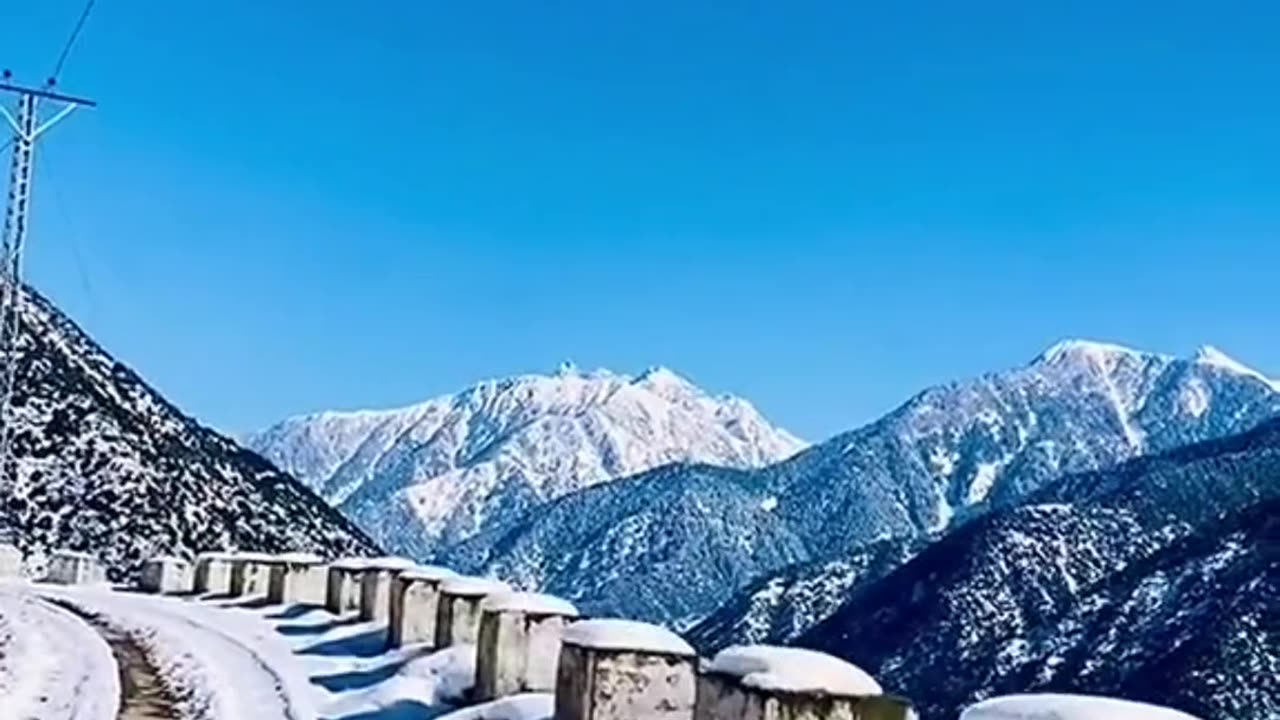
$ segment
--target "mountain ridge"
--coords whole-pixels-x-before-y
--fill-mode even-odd
[[[822,577],[824,563],[855,562],[871,544],[888,540],[923,539],[993,510],[1022,504],[1059,476],[1114,466],[1137,456],[1236,433],[1280,414],[1280,394],[1256,377],[1188,359],[1078,341],[1057,345],[1025,365],[925,389],[879,419],[833,437],[768,467],[746,471],[754,477],[751,493],[722,482],[718,492],[736,507],[767,503],[769,524],[796,551],[772,559],[790,565],[810,563],[812,570],[783,577],[776,591],[786,597],[789,583],[832,588],[832,595],[806,600],[808,608],[832,608],[856,580],[847,566]],[[822,617],[789,618],[774,614],[764,599],[753,602],[736,596],[784,569],[782,564],[768,569],[728,541],[732,534],[708,521],[703,526],[703,562],[722,568],[714,573],[691,569],[686,592],[697,601],[671,600],[668,610],[649,601],[633,604],[627,598],[639,591],[619,592],[631,579],[611,588],[571,570],[528,562],[574,537],[572,528],[557,528],[558,516],[527,512],[503,526],[507,543],[488,553],[477,553],[471,545],[446,547],[441,553],[459,551],[474,572],[522,563],[525,584],[573,593],[583,605],[622,603],[611,610],[651,620],[683,623],[700,612],[704,619],[726,604],[744,608],[752,618],[717,617],[718,632],[706,632],[706,643],[718,644],[726,628],[778,628],[794,634]],[[615,518],[646,529],[632,541],[634,547],[661,548],[663,534],[680,526],[685,533],[696,518],[651,515],[640,497],[625,502],[637,510]],[[654,503],[675,504],[671,491],[642,483],[625,486]],[[645,577],[644,552],[617,558],[622,576]],[[594,503],[616,504],[589,488],[574,494],[584,516],[597,512]],[[718,583],[744,573],[724,570],[739,564],[762,572],[749,583],[730,587]],[[742,637],[733,630],[728,640],[774,641],[777,637]],[[702,471],[677,467],[667,470],[667,478]],[[607,557],[603,544],[584,550],[595,557]],[[519,548],[518,556],[504,556],[502,547]]]
[[[728,467],[756,467],[787,456],[805,447],[801,440],[765,420],[749,402],[731,395],[712,396],[668,368],[656,365],[635,376],[606,371],[582,372],[567,364],[551,375],[529,374],[478,382],[456,393],[395,409],[346,413],[327,411],[286,420],[248,438],[249,445],[298,475],[383,543],[399,551],[427,558],[442,543],[456,543],[505,522],[518,513],[570,492],[679,461],[710,462]]]
[[[992,694],[1068,690],[1164,701],[1205,718],[1267,719],[1280,709],[1280,641],[1276,599],[1280,594],[1280,557],[1272,550],[1280,491],[1280,420],[1272,419],[1247,432],[1129,461],[1115,468],[1062,478],[1023,505],[991,513],[947,535],[889,574],[851,592],[842,607],[799,638],[802,645],[835,653],[866,667],[889,686],[916,699],[924,717],[951,717],[957,708]]]
[[[128,367],[113,358],[83,330],[34,289],[24,287],[16,339],[17,373],[8,422],[12,422],[15,474],[7,474],[0,504],[0,525],[9,530],[38,571],[48,551],[60,546],[100,553],[113,578],[131,578],[148,555],[162,553],[193,555],[197,551],[237,547],[256,550],[314,550],[333,554],[375,551],[375,546],[366,535],[294,480],[259,456],[181,412]]]

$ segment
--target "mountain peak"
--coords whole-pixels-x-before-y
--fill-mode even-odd
[[[637,376],[636,380],[641,381],[652,378],[675,378],[683,380],[678,373],[663,365],[654,365],[647,368]]]
[[[1064,339],[1053,345],[1036,358],[1033,364],[1041,363],[1052,364],[1069,361],[1096,360],[1121,356],[1130,357],[1156,357],[1156,354],[1142,351],[1112,343],[1082,339]]]
[[[666,366],[652,366],[631,380],[630,384],[637,389],[657,396],[669,402],[680,404],[700,404],[709,402],[718,407],[715,412],[719,415],[729,416],[744,409],[748,414],[755,415],[756,411],[749,403],[731,394],[722,393],[713,397],[705,390],[684,376]]]
[[[1192,359],[1194,364],[1213,366],[1234,374],[1257,378],[1273,388],[1280,390],[1280,382],[1270,379],[1258,371],[1236,360],[1212,345],[1203,345],[1197,349]]]
[[[685,377],[665,366],[651,366],[634,378],[632,384],[654,388],[671,387],[681,387],[692,388],[696,386]]]

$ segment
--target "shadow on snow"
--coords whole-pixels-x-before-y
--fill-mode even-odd
[[[443,715],[454,710],[453,707],[428,705],[417,700],[401,699],[390,705],[382,708],[326,718],[326,720],[429,720]]]
[[[294,654],[303,655],[370,657],[382,654],[387,649],[387,632],[385,628],[379,628],[347,637],[319,643],[296,650]]]
[[[269,620],[285,620],[294,619],[310,612],[313,608],[300,604],[292,604],[285,607],[278,612],[264,615],[263,617]]]
[[[312,624],[283,624],[275,627],[276,632],[284,636],[320,635],[336,628],[361,622],[357,615],[344,616]]]

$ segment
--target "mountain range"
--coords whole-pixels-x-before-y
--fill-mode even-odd
[[[116,361],[41,295],[27,288],[20,307],[17,338],[17,372],[7,429],[12,437],[14,464],[0,479],[0,535],[7,535],[26,553],[33,572],[40,572],[50,549],[62,548],[89,551],[103,559],[113,580],[131,578],[149,556],[165,553],[189,556],[199,551],[234,548],[263,551],[308,550],[334,555],[374,551],[375,546],[367,536],[294,479],[265,460],[181,413],[125,366]]]
[[[463,570],[488,573],[571,598],[586,612],[655,620],[679,627],[704,654],[740,642],[794,643],[840,655],[870,670],[889,690],[910,696],[927,719],[953,717],[960,706],[994,694],[1032,690],[1104,693],[1155,701],[1210,719],[1258,720],[1280,716],[1280,384],[1209,347],[1183,359],[1084,340],[1059,343],[1021,367],[928,389],[876,421],[809,448],[735,397],[711,397],[670,370],[656,368],[635,377],[563,367],[557,374],[490,381],[404,410],[318,414],[286,421],[249,440],[306,483],[179,412],[34,291],[26,290],[19,320],[16,385],[8,424],[16,463],[0,480],[0,534],[16,539],[35,571],[57,546],[92,551],[104,559],[114,580],[129,579],[152,554],[227,548],[343,554],[374,552],[376,539]],[[355,522],[344,518],[310,488],[341,507]]]
[[[1028,504],[991,513],[950,533],[889,574],[858,587],[834,613],[801,636],[798,644],[839,654],[868,669],[889,688],[912,697],[926,718],[951,718],[964,704],[999,693],[1064,691],[1107,694],[1172,706],[1205,718],[1261,720],[1280,716],[1280,443],[1280,421],[1271,421],[1253,431],[1130,461],[1114,469],[1060,478],[1028,500]]]
[[[799,439],[767,422],[748,402],[732,396],[711,396],[667,368],[653,368],[635,377],[603,371],[584,373],[567,364],[552,375],[528,375],[484,382],[410,407],[383,411],[327,412],[286,420],[245,439],[248,445],[304,481],[387,548],[422,557],[505,525],[545,502],[602,483],[676,462],[706,463],[728,468],[755,468],[786,458],[805,447]]]
[[[585,489],[447,549],[448,557],[461,560],[467,570],[509,572],[527,584],[565,593],[589,611],[619,612],[684,627],[701,616],[729,633],[693,628],[712,647],[739,641],[775,641],[797,636],[845,599],[851,588],[909,556],[918,545],[993,509],[1016,507],[1061,475],[1114,466],[1131,458],[1244,431],[1280,413],[1280,393],[1273,382],[1208,347],[1185,359],[1082,340],[1059,343],[1023,367],[927,389],[879,420],[809,448],[777,464],[735,473],[717,473],[696,465],[676,465],[616,483]],[[697,561],[687,566],[678,592],[672,591],[654,563],[671,552],[667,537],[688,537],[680,554]],[[875,543],[900,542],[886,560],[875,561]],[[711,500],[731,510],[734,523],[722,522]],[[716,609],[733,605],[746,614],[734,617]],[[815,594],[802,608],[785,600]],[[583,560],[565,563],[564,547]],[[608,568],[604,578],[592,568]],[[749,584],[738,580],[756,573]]]

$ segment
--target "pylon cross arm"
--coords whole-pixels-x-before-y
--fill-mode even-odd
[[[23,139],[29,142],[34,138],[27,138],[17,119],[9,112],[8,108],[0,105],[0,111],[8,122],[16,134]]]

